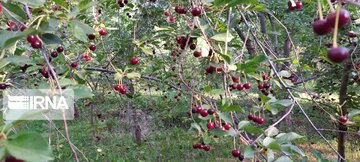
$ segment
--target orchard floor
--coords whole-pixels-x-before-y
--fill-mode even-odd
[[[123,97],[106,98],[97,96],[96,100],[86,100],[76,105],[79,111],[79,117],[72,121],[68,121],[71,140],[74,144],[81,152],[78,151],[78,155],[81,162],[87,161],[96,162],[141,161],[169,161],[173,162],[182,161],[194,161],[198,162],[221,161],[240,161],[231,157],[232,142],[232,138],[225,138],[213,140],[211,144],[211,151],[207,152],[200,150],[194,150],[191,145],[199,140],[192,131],[188,131],[191,122],[186,115],[188,105],[188,101],[181,101],[174,106],[162,99],[157,100],[148,98],[135,98],[136,102],[132,102],[132,108],[141,109],[151,117],[151,123],[148,127],[149,131],[139,146],[135,141],[131,132],[129,134],[130,127],[117,127],[119,118],[115,117],[109,113],[128,106],[128,102],[119,102]],[[291,126],[280,125],[279,129],[286,131],[293,131],[306,137],[299,140],[295,141],[296,145],[303,149],[308,157],[308,161],[317,161],[312,153],[315,149],[325,157],[333,160],[336,156],[320,137],[316,133],[310,126],[302,115],[295,111],[293,112]],[[55,160],[60,162],[75,161],[65,140],[55,129],[51,129],[51,135],[52,139],[51,143]],[[347,144],[347,156],[350,161],[360,161],[360,153],[359,136],[347,136],[351,141]],[[43,132],[44,137],[48,137],[49,129],[48,122],[42,121],[29,122],[17,131],[28,130]],[[316,125],[321,125],[327,128],[334,129],[330,121],[324,121],[325,115],[308,106],[307,110]],[[336,135],[332,132],[323,132],[332,144],[336,149]],[[62,121],[54,121],[63,134],[63,126]],[[101,120],[96,116],[101,114]]]

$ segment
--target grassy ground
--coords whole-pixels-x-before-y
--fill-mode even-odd
[[[150,116],[152,116],[149,133],[145,136],[144,141],[139,145],[135,143],[132,134],[127,132],[127,128],[117,126],[119,118],[104,113],[116,109],[124,108],[127,104],[119,104],[119,98],[102,96],[91,101],[95,108],[93,112],[93,124],[91,121],[90,111],[91,107],[84,104],[79,104],[80,116],[74,120],[69,122],[69,129],[71,140],[82,153],[79,153],[80,161],[108,162],[127,161],[214,161],[236,161],[236,159],[232,158],[230,152],[232,148],[232,142],[231,138],[217,139],[211,143],[212,150],[208,152],[192,149],[192,144],[199,141],[192,131],[188,131],[190,123],[186,116],[187,106],[187,101],[180,102],[175,105],[171,105],[165,100],[157,100],[146,98],[138,98],[139,102],[133,103],[133,108],[143,109]],[[288,131],[293,131],[299,134],[306,136],[306,138],[296,141],[297,145],[302,148],[308,157],[309,161],[317,161],[311,153],[314,149],[320,152],[327,158],[337,158],[331,150],[319,137],[316,133],[310,126],[302,115],[293,115],[292,125],[288,126],[281,124],[280,129]],[[51,128],[51,134],[52,138],[51,145],[54,151],[55,161],[63,162],[66,161],[73,161],[73,157],[65,140],[60,133]],[[351,161],[360,161],[360,154],[358,140],[355,136],[350,136],[351,140],[347,145],[347,154]],[[321,114],[318,110],[309,108],[308,111],[315,124],[324,128],[334,129],[330,121],[324,121],[325,114]],[[41,121],[35,121],[27,124],[22,130],[29,130],[43,132],[45,137],[49,134],[49,126],[47,122]],[[336,147],[336,135],[332,132],[324,132],[326,137],[332,142],[334,147]],[[55,121],[56,124],[63,133],[62,121]],[[102,119],[95,117],[102,111]],[[83,103],[90,102],[85,100]],[[295,111],[294,114],[300,114]]]

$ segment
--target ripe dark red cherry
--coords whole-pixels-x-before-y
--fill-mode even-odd
[[[196,106],[195,109],[198,111],[196,112],[201,112],[203,109],[203,107],[199,105],[200,106]]]
[[[107,34],[107,33],[105,29],[101,29],[98,31],[101,36],[102,34],[102,36]]]
[[[24,162],[24,161],[16,158],[12,156],[8,156],[5,158],[5,162]]]
[[[292,11],[296,9],[296,3],[295,6],[292,6],[292,5],[291,1],[288,1],[288,9]]]
[[[39,41],[37,41],[33,43],[32,42],[31,46],[36,49],[38,49],[42,47],[42,43]]]
[[[232,151],[232,155],[235,157],[240,157],[241,155],[241,154],[240,150],[236,149],[235,149],[233,150]]]
[[[92,44],[91,45],[90,44],[88,48],[92,51],[95,51],[96,49],[96,45]]]
[[[114,90],[119,91],[120,91],[121,87],[118,83],[117,85],[114,86]]]
[[[199,149],[204,149],[204,145],[202,144],[200,144],[199,147]]]
[[[61,46],[60,45],[57,49],[57,52],[60,53],[64,51],[64,48]]]
[[[195,50],[196,49],[196,45],[195,44],[191,44],[190,47],[191,50]]]
[[[350,38],[355,38],[357,35],[352,31],[351,31],[346,35]]]
[[[247,115],[248,120],[249,120],[253,121],[255,116],[252,114],[248,114],[250,115]]]
[[[250,89],[251,87],[251,83],[247,82],[249,83],[245,83],[244,86],[245,89]]]
[[[51,53],[51,57],[56,58],[58,55],[59,54],[55,51],[52,51]]]
[[[328,21],[324,19],[322,20],[317,20],[312,23],[312,26],[313,32],[317,34],[318,35],[324,35],[332,32],[333,31],[333,27],[326,22]]]
[[[345,116],[340,116],[339,119],[338,119],[340,123],[345,124],[348,120],[349,119]]]
[[[134,57],[130,59],[130,63],[134,65],[138,64],[139,60],[137,57]]]
[[[338,26],[340,28],[344,26],[345,26],[350,23],[351,18],[350,17],[350,12],[345,9],[341,8],[343,9],[340,9],[339,17],[339,21]],[[329,15],[328,15],[327,19],[326,19],[329,26],[334,27],[335,27],[336,13],[337,12],[334,12]]]
[[[166,10],[165,12],[164,10],[164,15],[166,16],[170,16],[170,14],[171,16],[170,11]]]
[[[271,85],[269,84],[271,83],[264,83],[264,87],[265,89],[269,89]]]
[[[204,109],[200,111],[200,115],[203,117],[206,117],[208,114],[208,110],[206,109]]]
[[[261,117],[256,117],[255,122],[261,125],[265,123],[265,119]]]
[[[97,37],[93,34],[88,34],[88,39],[93,40]]]
[[[6,89],[7,85],[4,83],[0,83],[0,89],[2,90]]]
[[[258,83],[258,89],[260,89],[260,90],[264,88],[264,83],[260,83],[262,82]]]
[[[196,149],[198,149],[199,148],[201,144],[195,143],[194,145],[193,143],[193,148]]]
[[[202,52],[200,51],[194,51],[193,55],[195,56],[193,57],[201,57],[202,56]]]
[[[228,124],[223,125],[224,129],[226,130],[230,130],[231,126],[231,125],[227,123]]]
[[[87,61],[91,61],[91,56],[90,58],[89,56],[84,59]]]
[[[296,4],[296,9],[301,9],[302,7],[303,6],[301,1],[297,1]]]
[[[27,37],[27,41],[31,44],[32,44],[38,41],[38,39],[36,35],[30,35]]]
[[[186,12],[186,9],[185,9],[180,6],[176,6],[175,8],[175,12],[177,12],[179,14],[186,14],[187,10]]]
[[[216,111],[215,109],[211,108],[207,110],[207,112],[209,115],[213,115]]]
[[[349,55],[349,49],[345,47],[339,46],[340,47],[336,47],[329,50],[327,54],[328,58],[332,61],[336,63],[339,63],[347,59]]]
[[[193,16],[197,16],[201,15],[201,9],[198,7],[193,7],[191,11],[191,12]]]
[[[215,127],[214,123],[210,121],[207,123],[207,128],[210,130],[214,129]]]
[[[168,18],[170,22],[174,22],[175,20],[176,19],[172,16],[171,16]]]
[[[75,68],[79,65],[78,64],[77,62],[73,62],[73,64],[72,62],[70,66],[73,68]]]
[[[120,84],[116,85],[115,84],[114,89],[118,91],[122,94],[126,94],[126,90],[124,86],[122,85],[118,85]]]
[[[206,70],[206,72],[210,74],[216,71],[216,67],[212,66],[209,66]]]
[[[215,70],[218,72],[222,72],[224,70],[222,69],[224,68],[220,67]]]
[[[240,78],[238,77],[232,76],[231,78],[233,82],[238,83],[240,80]]]
[[[203,149],[206,151],[210,151],[211,147],[209,145],[205,145]]]
[[[236,85],[236,89],[241,91],[242,90],[244,89],[244,85],[241,83],[240,83]]]
[[[42,68],[41,73],[45,78],[48,78],[49,76],[49,74],[47,70],[43,69]]]

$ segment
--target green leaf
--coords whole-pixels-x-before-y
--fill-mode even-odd
[[[5,155],[5,148],[4,147],[0,147],[0,159],[3,159]]]
[[[231,59],[230,56],[222,54],[219,55],[229,64],[231,63]]]
[[[223,120],[227,123],[232,123],[232,120],[229,113],[219,113],[219,118]]]
[[[40,35],[41,40],[45,43],[48,44],[61,44],[62,42],[60,38],[56,35],[50,33],[47,33]]]
[[[250,158],[254,157],[255,153],[256,155],[256,150],[251,146],[246,146],[245,150],[244,151],[244,157],[246,158]]]
[[[76,38],[81,41],[85,42],[89,42],[88,41],[87,35],[90,34],[91,34],[95,32],[95,30],[86,24],[80,21],[76,20],[72,20],[71,22],[72,30],[73,28],[73,33],[75,37]]]
[[[250,125],[250,122],[246,120],[242,120],[244,121],[239,122],[238,127],[239,130],[243,129],[245,126]]]
[[[80,12],[85,10],[91,7],[96,5],[98,3],[97,1],[89,0],[84,0],[80,1],[80,2],[77,7],[78,8]]]
[[[141,74],[140,73],[132,72],[133,73],[128,73],[127,72],[126,77],[130,79],[139,78],[141,77]]]
[[[246,125],[248,126],[244,126],[243,129],[244,131],[249,133],[256,134],[262,134],[263,132],[263,130],[262,129],[251,125]]]
[[[5,30],[0,30],[0,37],[3,39],[0,39],[0,49],[4,49],[9,47],[13,45],[20,39],[30,34],[35,33],[35,29],[31,28],[29,28],[22,32],[12,32]]]
[[[66,78],[62,78],[64,79],[60,79],[59,82],[61,86],[74,85],[76,85],[76,82],[73,80]]]
[[[231,112],[232,111],[239,112],[243,113],[245,111],[238,105],[232,105],[228,106],[224,106],[222,109],[223,112]]]
[[[30,7],[35,8],[42,6],[46,1],[47,0],[14,0],[19,2],[21,3],[25,3],[29,5]]]
[[[174,28],[166,27],[161,27],[155,26],[154,29],[156,31],[172,31],[173,29]]]
[[[153,55],[153,50],[151,48],[147,47],[140,47],[140,48],[145,54],[149,55]]]
[[[195,128],[201,135],[202,133],[202,131],[200,125],[196,123],[191,123],[191,125],[190,129]]]
[[[294,162],[287,156],[280,156],[282,157],[278,158],[275,162]]]
[[[273,126],[269,127],[269,128],[265,130],[265,135],[269,137],[275,136],[280,133],[279,132],[279,131],[276,127]]]
[[[2,10],[5,10],[5,8],[9,11],[11,15],[12,15],[17,19],[23,22],[23,21],[27,20],[27,17],[25,13],[22,8],[21,8],[17,5],[12,4],[8,3],[2,3],[4,9]],[[16,20],[10,16],[8,12],[3,11],[4,14],[10,19],[15,22],[16,22]],[[4,38],[3,36],[2,38]]]
[[[227,41],[226,38],[226,33],[219,33],[221,34],[217,34],[210,38],[217,41],[225,42],[225,41],[229,42],[234,38],[229,32],[228,34]]]
[[[282,133],[277,136],[276,137],[277,141],[282,144],[283,143],[287,143],[292,141],[296,139],[303,138],[303,136],[296,134],[298,133],[291,132],[289,133]]]
[[[78,86],[73,88],[74,92],[75,97],[74,95],[75,100],[77,100],[83,98],[92,98],[94,95],[89,88],[88,88],[84,86]]]
[[[20,159],[31,162],[40,162],[45,161],[52,160],[51,154],[51,150],[47,143],[39,134],[27,132],[28,133],[23,133],[16,136],[15,138],[7,140],[4,144],[7,151],[8,152],[13,156]]]
[[[14,56],[10,56],[6,58],[2,59],[2,61],[15,64],[15,65],[22,66],[25,64],[28,64],[32,61],[28,58],[30,57],[23,56],[19,56],[13,55]]]
[[[350,118],[351,120],[352,117],[357,115],[360,114],[360,110],[352,110],[352,111],[348,113],[348,118]]]
[[[274,103],[279,104],[286,107],[292,105],[293,103],[293,101],[289,99],[281,99],[283,100],[279,100]]]
[[[68,8],[68,6],[66,2],[64,1],[66,0],[53,0],[51,1],[56,2],[54,3],[66,9]]]

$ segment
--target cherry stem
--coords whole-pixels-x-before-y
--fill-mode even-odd
[[[330,0],[327,0],[327,2],[331,11],[332,12],[336,11],[335,10]]]
[[[321,4],[320,0],[317,1],[318,5],[318,11],[320,20],[323,20],[323,17]]]
[[[337,37],[338,29],[339,17],[340,13],[341,5],[338,5],[336,9],[336,14],[335,25],[334,29],[333,42],[333,48],[336,48],[337,46]]]

